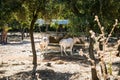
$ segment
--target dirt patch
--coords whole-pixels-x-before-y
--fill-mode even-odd
[[[42,58],[40,57],[40,53],[38,40],[35,41],[35,42],[37,54],[38,61],[37,59],[38,64],[37,69],[36,79],[41,80],[91,80],[91,68],[90,64],[85,56],[80,56],[77,54],[76,54],[72,56],[71,55],[67,56],[61,56],[59,49],[59,46],[55,46],[49,45],[49,52]],[[32,56],[31,49],[31,45],[29,40],[25,40],[25,41],[17,43],[13,43],[5,45],[0,45],[0,80],[33,80],[31,76],[32,76],[31,71],[33,67],[32,62]],[[111,56],[112,60],[112,70],[113,76],[114,76],[120,80],[119,75],[120,77],[120,57],[116,57],[113,53]],[[105,56],[105,60],[108,68],[109,66],[109,53],[106,53]],[[97,69],[98,71],[100,70],[99,66],[100,67],[98,63],[97,65]],[[86,52],[85,50],[85,54],[88,54],[87,50]]]

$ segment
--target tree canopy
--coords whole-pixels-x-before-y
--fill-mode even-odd
[[[21,24],[30,24],[31,18],[32,20],[32,15],[34,15],[38,10],[38,18],[42,18],[48,22],[50,22],[52,18],[53,19],[69,19],[72,25],[70,26],[78,26],[88,28],[94,29],[96,30],[95,26],[97,25],[94,22],[94,16],[97,15],[100,17],[100,20],[103,26],[105,26],[105,29],[108,30],[109,30],[110,26],[114,23],[114,19],[116,19],[116,17],[119,21],[120,13],[120,2],[117,0],[82,0],[24,0],[9,0],[11,1],[5,0],[1,0],[0,11],[1,14],[0,15],[1,16],[0,23],[1,26],[6,23],[12,23],[12,20],[16,20],[15,19]],[[74,22],[76,23],[73,23]]]

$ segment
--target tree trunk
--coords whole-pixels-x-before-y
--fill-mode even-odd
[[[119,44],[117,50],[118,50],[118,54],[117,52],[116,56],[120,56],[120,44]]]
[[[107,68],[105,62],[101,59],[100,65],[101,69],[101,72],[104,79],[105,80],[107,79],[107,73],[108,75]]]
[[[93,60],[95,60],[95,58],[93,50],[94,41],[93,38],[90,37],[90,40],[89,51],[90,58]]]
[[[6,31],[2,31],[1,38],[1,40],[2,44],[6,44],[7,42],[7,32]]]
[[[8,25],[5,25],[3,28],[3,30],[1,34],[1,42],[2,44],[6,44],[7,42],[7,37],[8,29]]]
[[[21,31],[21,40],[25,39],[24,38],[24,28],[21,28],[20,33]]]
[[[91,62],[91,68],[92,80],[99,80],[98,75],[97,77],[96,65],[95,58],[93,50],[94,41],[90,36],[90,40],[89,51],[89,55],[92,61],[93,59],[93,62]]]
[[[45,29],[46,33],[48,32],[48,28],[49,26],[50,25],[46,24],[46,31]]]
[[[108,72],[107,71],[107,67],[103,58],[104,57],[100,55],[105,53],[100,53],[99,56],[100,57],[99,60],[101,69],[101,73],[104,79],[105,80],[107,80],[107,76]],[[100,50],[105,52],[105,40],[102,40],[104,41],[99,40],[99,48]],[[101,37],[101,39],[102,39],[102,38]]]
[[[33,57],[33,64],[32,77],[34,79],[36,78],[36,74],[35,76],[36,73],[37,63],[37,57],[35,47],[34,38],[33,33],[33,29],[35,22],[36,21],[38,16],[38,12],[37,11],[34,15],[33,13],[33,18],[30,25],[30,36],[32,49]]]
[[[35,79],[36,72],[37,64],[37,57],[36,53],[34,40],[33,31],[34,22],[31,22],[30,30],[30,34],[31,44],[33,56],[33,65],[32,76],[33,80]]]
[[[22,31],[21,36],[22,42],[24,38],[24,31],[23,33]]]
[[[92,80],[99,80],[99,77],[98,79],[96,68],[91,68]]]
[[[30,29],[30,34],[31,44],[33,56],[33,65],[37,65],[37,59],[35,47],[34,38],[33,34],[33,30]]]

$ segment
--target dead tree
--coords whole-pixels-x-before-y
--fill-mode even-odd
[[[102,27],[98,18],[98,16],[95,16],[95,22],[96,20],[102,34],[101,39],[100,37],[99,43],[100,53],[97,54],[101,55],[99,57],[101,69],[102,77],[103,75],[104,80],[106,80],[108,75],[107,68],[104,60],[103,60],[105,49],[105,47],[108,43],[109,38],[111,37],[112,33],[117,25],[118,25],[118,21],[116,18],[115,23],[112,28],[107,38],[105,37],[104,28],[105,27]]]
[[[94,39],[92,37],[93,35],[91,33],[90,40],[89,50],[89,54],[91,61],[90,60],[91,64],[92,67],[91,68],[92,80],[99,80],[98,75],[97,77],[96,65],[95,58],[93,50],[94,43]]]

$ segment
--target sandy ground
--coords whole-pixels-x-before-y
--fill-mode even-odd
[[[59,46],[49,46],[49,53],[45,57],[41,57],[40,55],[39,44],[39,40],[36,39],[35,42],[36,49],[38,62],[37,70],[38,80],[91,80],[91,68],[90,64],[84,56],[75,55],[73,56],[65,56],[61,57],[60,54],[59,50]],[[0,80],[33,80],[29,78],[30,74],[30,73],[33,67],[32,62],[32,56],[31,45],[29,40],[25,40],[21,42],[12,42],[6,45],[0,45]],[[105,59],[107,66],[108,67],[109,67],[109,63],[110,57],[113,64],[112,65],[112,73],[115,78],[119,78],[118,80],[120,80],[120,61],[120,57],[116,57],[113,52],[112,56],[111,54],[111,58],[108,54],[110,53],[108,52],[109,53],[105,53]],[[100,66],[101,65],[97,64],[97,69],[98,73],[100,74]],[[101,76],[99,74],[99,77]],[[89,53],[84,53],[87,54]],[[102,80],[102,78],[100,79]]]

